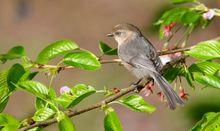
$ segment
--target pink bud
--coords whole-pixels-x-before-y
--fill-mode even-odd
[[[64,86],[60,88],[60,92],[61,94],[70,92],[71,89],[67,86]]]
[[[172,35],[172,32],[168,30],[164,30],[164,32],[163,32],[165,37],[170,37],[168,36]]]
[[[172,28],[177,24],[175,23],[171,23],[171,24],[164,26],[164,32],[163,32],[165,37],[170,37],[168,36],[172,35],[172,30],[171,32]]]
[[[215,11],[212,9],[211,8],[208,12],[204,13],[203,14],[203,18],[207,20],[211,20],[215,15]]]

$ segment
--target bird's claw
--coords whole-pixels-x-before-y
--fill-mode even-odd
[[[144,87],[143,85],[139,85],[134,84],[130,86],[133,86],[135,88],[134,91],[135,93],[139,93]]]

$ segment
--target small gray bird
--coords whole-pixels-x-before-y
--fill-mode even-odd
[[[125,23],[127,24],[121,24],[117,25],[114,27],[112,32],[107,35],[109,37],[113,37],[116,41],[118,44],[118,55],[121,60],[123,65],[133,74],[139,79],[143,81],[150,78],[153,78],[157,85],[158,85],[165,95],[169,105],[170,109],[175,109],[176,107],[176,103],[178,103],[183,106],[184,102],[173,89],[172,87],[161,74],[162,64],[160,59],[153,45],[145,38],[137,27],[131,24]]]

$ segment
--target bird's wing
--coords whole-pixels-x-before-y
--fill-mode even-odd
[[[145,57],[148,57],[143,59],[145,59],[150,60],[154,66],[157,72],[160,72],[162,68],[162,63],[158,55],[157,54],[156,49],[154,47],[146,38],[142,37],[141,42],[142,43],[146,43],[144,44],[139,45],[143,47],[141,47],[139,52],[142,52],[139,54],[145,54]]]
[[[150,71],[158,74],[158,72],[155,67],[152,61],[153,60],[151,60],[147,57],[143,55],[139,54],[137,55],[131,59],[130,58],[130,62],[128,62],[133,64],[131,65],[137,68],[142,68],[143,69],[144,68]]]

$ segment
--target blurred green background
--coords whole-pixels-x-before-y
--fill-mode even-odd
[[[154,45],[160,50],[164,41],[159,40],[158,33],[152,25],[159,16],[163,10],[171,7],[169,0],[79,0],[0,0],[0,53],[4,53],[10,48],[18,44],[23,45],[26,49],[27,53],[30,58],[35,59],[39,51],[52,42],[62,39],[69,39],[78,43],[81,47],[89,50],[98,55],[100,54],[98,48],[98,41],[101,40],[106,42],[113,47],[117,47],[115,41],[104,36],[111,31],[112,27],[119,23],[128,22],[137,25]],[[198,89],[193,90],[186,84],[183,86],[190,95],[185,107],[179,108],[175,111],[171,111],[161,102],[155,94],[145,98],[148,101],[156,106],[157,110],[152,114],[136,113],[118,105],[113,105],[120,118],[125,131],[184,131],[189,129],[195,122],[199,120],[204,112],[211,111],[220,111],[220,90],[211,88],[203,89],[198,85]],[[110,88],[117,87],[126,87],[136,79],[131,75],[122,67],[116,64],[110,64],[108,65],[103,65],[102,69],[96,72],[84,71],[77,69],[62,71],[55,79],[53,86],[58,92],[60,87],[66,85],[70,87],[78,83],[89,84],[100,90],[105,86]],[[7,106],[4,112],[9,113],[20,119],[30,117],[34,112],[34,97],[29,94],[21,92],[17,92],[11,97]],[[101,110],[97,109],[81,115],[77,116],[72,119],[75,124],[78,131],[103,131],[103,118],[104,114]],[[220,19],[216,18],[206,30],[197,29],[190,38],[190,44],[194,44],[200,41],[218,37],[220,33]],[[98,95],[85,100],[76,107],[76,109],[87,106],[92,103],[97,102],[104,96]],[[208,7],[220,8],[220,0],[203,0],[202,2],[206,3]],[[48,77],[42,74],[34,78],[48,84]],[[1,71],[12,64],[12,61],[0,66]],[[56,125],[46,128],[47,131],[57,130]]]

